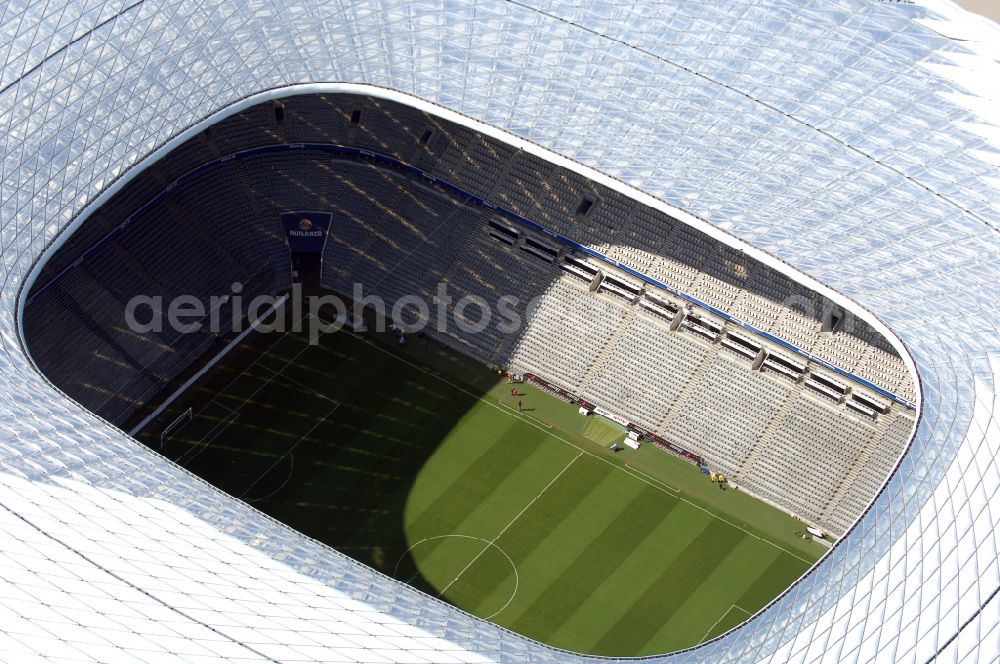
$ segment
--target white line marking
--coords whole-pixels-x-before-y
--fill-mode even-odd
[[[175,461],[178,465],[184,465],[189,463],[209,447],[213,441],[221,435],[232,424],[239,418],[239,413],[230,410],[228,415],[218,422],[206,433],[204,437],[178,457]]]
[[[769,540],[760,537],[743,528],[679,495],[674,494],[648,480],[636,475],[604,458],[591,453],[578,445],[560,436],[553,431],[545,431],[554,438],[570,446],[595,459],[607,464],[660,491],[671,497],[676,498],[725,523],[802,561],[811,567],[817,561],[810,561]],[[449,380],[383,348],[373,341],[360,337],[355,337],[364,343],[448,385],[501,412],[506,412],[499,406],[488,399],[480,396],[454,383]],[[529,425],[544,431],[541,427],[534,423],[526,421]]]
[[[248,486],[238,498],[243,499],[258,482],[262,479],[283,459],[290,454],[317,428],[332,414],[337,410],[340,404],[337,404],[320,419],[289,448],[286,452],[281,455]],[[273,492],[266,497],[269,497],[275,493]]]
[[[279,369],[275,370],[260,363],[260,360],[266,358],[272,349],[286,337],[298,333],[294,330],[295,324],[280,335],[278,339],[258,355],[256,359],[222,389],[217,392],[195,416],[202,412],[214,402],[218,405],[217,398],[225,394],[231,386],[251,369],[256,366],[274,374],[240,404],[234,412],[238,412],[245,404],[273,379],[275,375],[280,375],[286,379],[301,385],[283,374],[284,370],[288,368],[296,359],[314,344],[308,343],[294,355]],[[313,317],[312,314],[305,314],[302,318],[303,322]],[[320,331],[320,338],[326,334],[337,330]],[[332,403],[339,404],[319,393],[311,390]]]
[[[340,404],[336,401],[323,394],[317,390],[306,385],[294,379],[283,373],[284,369],[275,372],[269,368],[261,366],[266,369],[273,372],[275,376],[279,376],[284,380],[292,383],[307,391],[311,392],[317,396],[339,406]]]
[[[441,535],[424,538],[411,545],[398,560],[393,572],[393,578],[398,579],[397,575],[399,566],[405,556],[418,546],[424,542],[448,538],[460,538],[476,540],[480,541],[486,544],[487,549],[491,547],[496,549],[508,560],[515,575],[515,585],[510,597],[507,600],[498,610],[489,615],[484,617],[485,620],[490,620],[508,607],[515,597],[519,587],[519,574],[517,568],[512,559],[500,546],[481,537],[457,534],[452,534],[448,535]],[[421,572],[418,568],[414,575],[405,582],[409,584]],[[414,564],[416,567],[416,562],[414,559]]]
[[[707,630],[705,634],[701,639],[696,645],[699,645],[705,641],[708,636],[712,631],[728,614],[733,608],[736,608],[750,616],[753,615],[749,612],[734,604],[732,604],[712,626]]]
[[[259,359],[266,356],[279,342],[291,333],[291,330],[287,330],[279,336],[277,340],[265,349],[262,353],[258,354],[256,359],[221,389],[216,392],[215,396],[206,403],[195,415],[196,416],[200,414],[210,406],[213,402],[217,402],[218,397],[226,394],[231,386],[251,369],[258,364]]]
[[[215,402],[215,405],[227,411],[231,415],[236,415],[239,413],[238,412],[219,402]]]
[[[675,493],[680,493],[677,489],[646,473],[633,466],[629,466],[628,462],[624,462],[624,466],[632,471],[641,475],[671,491]]]
[[[293,333],[291,329],[284,333],[238,375],[234,378],[196,413],[195,417],[205,412],[212,403],[231,413],[214,427],[186,453],[177,459],[178,464],[184,459],[183,463],[188,463],[199,454],[239,417],[241,410],[249,401],[266,387],[278,376],[311,391],[334,405],[334,411],[340,404],[315,390],[307,387],[285,375],[283,371],[289,367],[299,356],[312,346],[308,344],[302,348],[277,371],[259,363],[260,359],[266,358],[268,353],[285,337]],[[228,389],[251,369],[257,366],[273,374],[262,383],[234,409],[227,406],[218,401],[218,397],[225,395]],[[311,314],[306,314],[302,320],[310,318]],[[223,428],[216,433],[216,429],[224,424]]]
[[[538,500],[584,453],[582,451],[577,455],[516,515],[487,545],[487,546],[464,567],[453,580],[446,585],[438,594],[438,598],[442,596],[494,543]]]
[[[552,426],[532,416],[523,414],[523,412],[517,410],[511,406],[507,405],[502,402],[497,402],[502,406],[512,411],[512,414],[516,414],[520,419],[528,419],[532,420],[536,422],[540,425],[548,429],[552,429]]]

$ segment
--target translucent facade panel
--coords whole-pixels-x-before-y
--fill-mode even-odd
[[[653,196],[769,253],[879,316],[904,343],[920,375],[921,418],[915,439],[884,490],[854,528],[816,569],[748,624],[698,649],[662,658],[666,661],[921,661],[938,653],[946,661],[995,662],[998,648],[997,455],[1000,449],[996,391],[1000,372],[1000,116],[996,104],[997,62],[988,55],[999,31],[946,3],[826,2],[633,3],[367,0],[332,2],[153,0],[138,2],[13,0],[0,8],[0,376],[0,659],[147,660],[168,655],[187,660],[572,661],[577,657],[542,647],[392,581],[268,519],[168,463],[66,399],[35,372],[17,337],[20,289],[48,245],[86,206],[154,151],[199,121],[249,96],[300,84],[349,83],[407,95],[509,133]]]

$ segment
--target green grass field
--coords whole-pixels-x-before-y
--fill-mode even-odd
[[[522,384],[524,412],[519,413],[506,381],[473,361],[431,342],[411,338],[403,350],[388,335],[336,332],[310,347],[304,334],[253,334],[138,435],[156,450],[164,427],[190,406],[195,417],[163,440],[163,453],[219,487],[289,525],[381,571],[470,612],[547,644],[580,652],[619,656],[655,654],[695,645],[742,622],[799,577],[824,551],[820,545],[794,537],[801,523],[740,491],[720,490],[691,465],[650,446],[613,453],[606,446],[625,437],[619,425],[578,415],[576,407]]]
[[[592,417],[587,419],[582,432],[585,437],[590,440],[601,445],[609,445],[615,442],[621,442],[624,438],[626,434],[626,428],[603,417]]]

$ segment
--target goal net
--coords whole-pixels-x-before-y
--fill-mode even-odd
[[[162,450],[166,441],[169,436],[179,430],[193,419],[193,412],[192,407],[189,407],[162,430],[160,437],[160,444],[159,448]]]

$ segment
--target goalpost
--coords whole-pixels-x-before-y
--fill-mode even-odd
[[[160,437],[160,442],[159,449],[163,449],[167,437],[172,433],[182,427],[193,419],[193,408],[189,407],[162,430]]]

